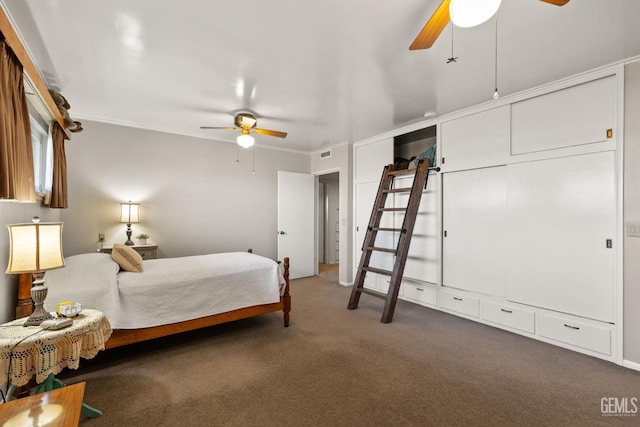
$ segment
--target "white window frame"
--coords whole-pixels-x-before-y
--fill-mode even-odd
[[[51,191],[52,186],[53,164],[53,144],[51,134],[51,126],[53,119],[51,115],[27,78],[25,78],[25,90],[26,90],[29,113],[33,154],[34,174],[34,185],[37,196],[44,199]]]

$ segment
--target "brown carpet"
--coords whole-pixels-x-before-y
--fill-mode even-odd
[[[640,373],[613,364],[413,304],[399,302],[393,324],[382,325],[379,321],[383,301],[364,295],[357,311],[346,310],[350,290],[317,277],[292,281],[293,308],[290,328],[282,328],[282,316],[276,313],[101,353],[94,360],[82,361],[80,371],[65,371],[60,377],[68,383],[86,381],[85,401],[105,412],[101,418],[81,420],[82,426],[440,426],[575,426],[640,424],[640,416],[604,417],[601,412],[602,397],[640,397]]]
[[[333,264],[319,264],[318,275],[319,277],[331,282],[338,282],[339,278],[339,266],[338,262]]]

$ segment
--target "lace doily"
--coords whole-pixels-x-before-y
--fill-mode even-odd
[[[5,383],[8,377],[13,385],[19,386],[27,384],[31,377],[35,375],[37,384],[43,382],[50,373],[57,374],[64,368],[78,369],[80,358],[90,359],[96,356],[99,351],[104,350],[106,342],[112,334],[112,329],[108,320],[103,313],[97,310],[84,309],[73,321],[72,326],[56,331],[44,330],[37,326],[23,327],[24,319],[18,319],[0,326],[0,383]]]

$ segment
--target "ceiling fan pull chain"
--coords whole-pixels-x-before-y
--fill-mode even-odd
[[[495,89],[493,97],[493,99],[498,99],[499,97],[498,86],[498,12],[496,12],[495,17],[495,70],[494,74],[495,84]]]
[[[446,60],[447,64],[453,62],[457,62],[458,57],[454,57],[454,38],[453,40],[454,26],[452,22],[451,24],[451,57]]]

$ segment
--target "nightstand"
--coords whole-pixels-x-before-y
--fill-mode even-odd
[[[158,245],[135,245],[130,247],[139,253],[144,260],[151,259],[157,259],[157,251]],[[103,253],[111,254],[113,247],[111,246],[109,247],[105,247],[98,249],[98,252]]]
[[[99,351],[104,350],[106,342],[112,334],[112,328],[106,316],[100,311],[92,309],[85,309],[74,318],[71,326],[58,330],[46,330],[38,326],[23,326],[26,318],[19,319],[0,325],[0,384],[8,383],[19,387],[27,385],[33,375],[38,386],[36,393],[50,391],[65,386],[62,382],[53,376],[64,368],[79,369],[80,358],[93,359]],[[82,414],[92,418],[102,415],[101,411],[82,403]]]

